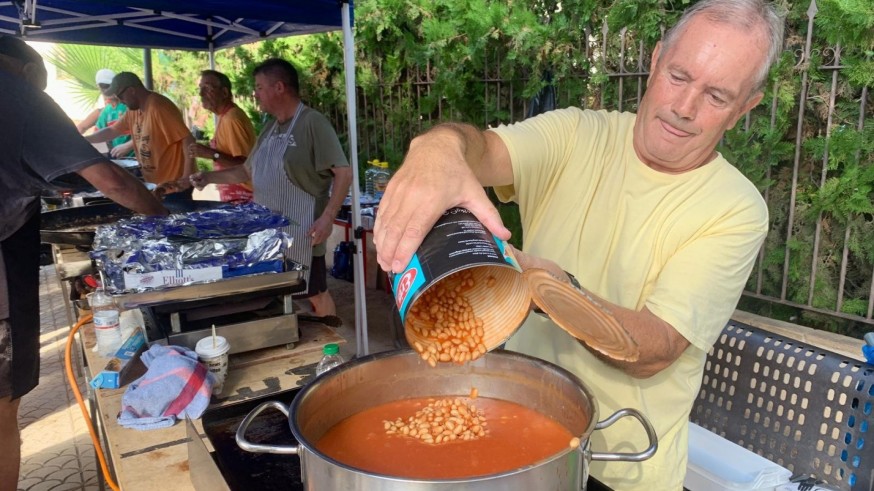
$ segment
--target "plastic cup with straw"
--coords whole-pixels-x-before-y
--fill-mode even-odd
[[[230,346],[226,339],[222,336],[217,335],[215,326],[213,323],[211,336],[205,337],[199,340],[195,346],[195,350],[199,359],[215,377],[215,381],[212,392],[215,396],[221,393],[228,368],[228,362]]]

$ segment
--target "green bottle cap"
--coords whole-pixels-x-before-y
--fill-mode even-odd
[[[323,351],[324,355],[335,355],[339,353],[339,348],[337,344],[328,344],[323,347]]]

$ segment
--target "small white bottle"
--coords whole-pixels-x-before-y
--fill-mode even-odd
[[[339,349],[338,344],[328,344],[323,347],[323,356],[316,368],[316,376],[320,375],[337,366],[341,365],[345,361],[339,354]]]
[[[97,342],[95,349],[101,356],[108,357],[114,355],[122,343],[122,339],[119,318],[119,310],[112,296],[101,288],[90,294],[90,304],[93,315],[93,321],[95,335]]]

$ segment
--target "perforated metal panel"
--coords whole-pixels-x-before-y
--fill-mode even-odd
[[[732,320],[723,331],[707,358],[702,386],[690,417],[693,422],[799,474],[815,475],[841,491],[874,490],[874,414],[874,366],[767,332]]]

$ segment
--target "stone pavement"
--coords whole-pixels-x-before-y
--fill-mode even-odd
[[[60,287],[53,266],[42,266],[40,273],[41,338],[40,348],[41,368],[39,386],[21,399],[19,414],[22,442],[22,461],[18,490],[33,491],[100,490],[95,452],[82,415],[67,381],[64,369],[64,353],[69,327]],[[84,387],[79,387],[83,392],[83,397],[87,397]]]

